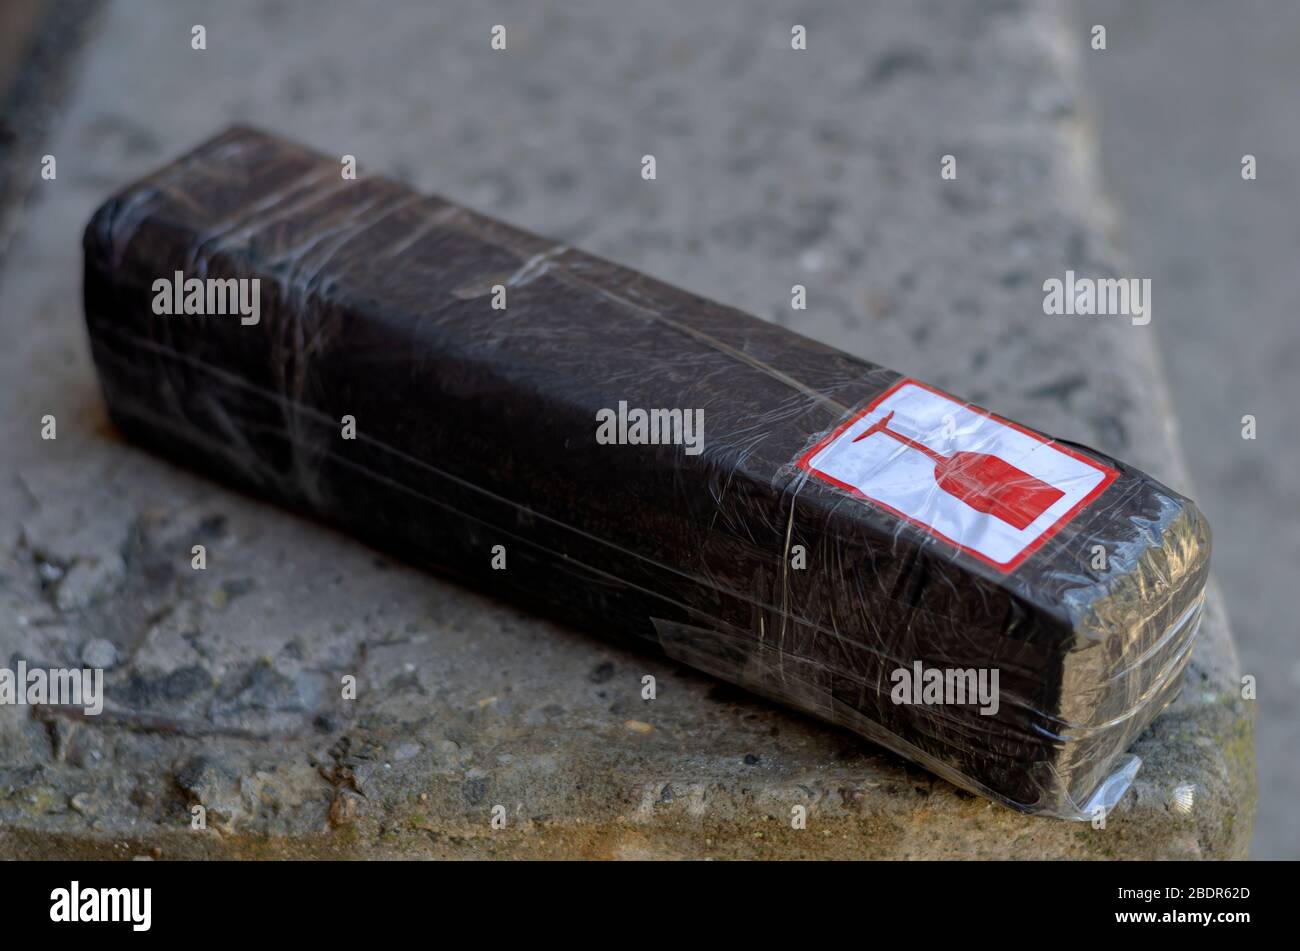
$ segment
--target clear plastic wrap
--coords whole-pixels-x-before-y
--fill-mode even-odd
[[[592,256],[566,248],[381,178],[345,180],[337,162],[255,130],[233,128],[105,203],[86,228],[85,308],[92,349],[112,420],[129,436],[187,465],[336,524],[411,561],[598,634],[634,642],[863,735],[969,790],[1028,813],[1088,819],[1117,802],[1140,764],[1124,751],[1178,690],[1198,625],[1210,550],[1208,527],[1191,502],[1114,458],[1049,439],[893,372]],[[257,312],[228,307],[239,284],[256,290]],[[184,287],[200,281],[192,314]]]

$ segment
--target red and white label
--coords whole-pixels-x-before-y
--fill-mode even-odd
[[[812,475],[870,501],[1002,571],[1012,570],[1105,490],[1119,472],[1077,452],[916,381],[904,378],[811,449],[796,463]]]

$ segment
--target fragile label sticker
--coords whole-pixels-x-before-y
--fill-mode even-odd
[[[796,463],[812,475],[883,508],[961,550],[1003,571],[1011,571],[1101,494],[1119,472],[1072,449],[916,381],[903,378],[816,445]]]

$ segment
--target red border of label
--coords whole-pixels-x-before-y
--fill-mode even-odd
[[[1071,448],[1049,439],[1018,424],[971,404],[966,403],[950,394],[909,377],[902,377],[864,408],[839,425],[796,461],[796,466],[825,482],[831,484],[868,503],[888,512],[1004,573],[1011,572],[1053,536],[1083,509],[1101,495],[1118,476],[1119,472]],[[880,501],[870,498],[855,487],[842,482],[811,466],[811,459],[847,429],[906,384],[911,384],[957,403],[972,411],[997,421],[1042,443],[1051,445],[1056,449],[1104,473],[1104,478],[1093,490],[1009,561],[1000,563],[948,537],[929,526]]]

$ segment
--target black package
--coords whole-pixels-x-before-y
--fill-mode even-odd
[[[1209,565],[1209,529],[1193,503],[1116,459],[1039,435],[924,385],[760,320],[381,178],[345,179],[340,163],[256,130],[233,128],[103,204],[85,231],[85,306],[92,351],[112,419],[129,437],[194,468],[334,523],[404,558],[607,637],[638,639],[691,666],[849,728],[965,788],[1026,812],[1085,819],[1113,804],[1140,765],[1125,749],[1176,693],[1195,638]]]

